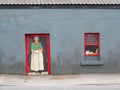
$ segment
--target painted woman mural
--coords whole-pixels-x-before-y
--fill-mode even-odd
[[[30,65],[31,71],[40,72],[44,70],[44,66],[43,57],[43,48],[41,42],[39,42],[39,38],[40,37],[36,36],[34,37],[34,41],[31,45],[31,67]]]

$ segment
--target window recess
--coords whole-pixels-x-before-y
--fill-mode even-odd
[[[84,36],[84,55],[87,56],[100,56],[100,37],[99,33],[85,33]]]

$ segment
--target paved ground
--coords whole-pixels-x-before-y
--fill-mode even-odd
[[[120,86],[118,85],[81,85],[79,86],[46,86],[48,87],[44,86],[21,86],[23,87],[19,86],[2,86],[1,85],[0,90],[120,90]]]
[[[3,86],[44,86],[42,87],[47,86],[77,86],[90,85],[88,86],[93,85],[118,85],[119,87],[120,83],[120,74],[81,74],[79,75],[44,75],[38,76],[40,75],[36,76],[30,76],[14,75],[0,75],[0,85]]]

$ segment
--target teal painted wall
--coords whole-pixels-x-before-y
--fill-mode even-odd
[[[120,46],[119,38],[120,34],[120,10],[116,9],[0,9],[0,73],[8,73],[25,74],[25,34],[34,33],[48,33],[50,34],[51,52],[51,74],[65,74],[86,73],[101,73],[120,72]],[[102,66],[81,66],[80,63],[84,58],[84,33],[86,32],[99,32],[101,37],[100,39],[101,43],[101,53],[100,60],[104,60],[104,65]]]

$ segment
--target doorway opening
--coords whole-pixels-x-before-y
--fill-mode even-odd
[[[32,75],[32,74],[36,75],[40,74],[38,75],[44,74],[48,74],[49,76],[50,72],[50,35],[48,34],[25,34],[25,39],[26,55],[26,75]]]

